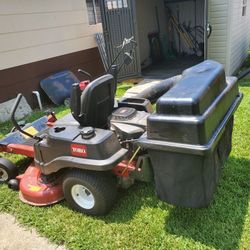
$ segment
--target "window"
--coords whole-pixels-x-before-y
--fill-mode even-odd
[[[127,0],[107,0],[105,1],[106,3],[106,8],[107,6],[108,10],[112,10],[122,8],[126,8],[128,7],[128,3]]]
[[[246,16],[247,12],[247,0],[243,0],[243,5],[242,12],[242,16]]]
[[[100,4],[99,0],[86,0],[87,10],[88,14],[89,24],[91,25],[99,23],[101,23],[101,17]]]

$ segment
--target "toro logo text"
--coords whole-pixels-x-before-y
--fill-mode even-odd
[[[85,158],[86,156],[87,158],[87,149],[86,145],[72,144],[71,145],[71,155]]]

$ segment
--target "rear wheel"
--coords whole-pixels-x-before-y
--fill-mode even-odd
[[[63,184],[63,190],[66,201],[70,204],[71,207],[80,212],[90,215],[98,216],[106,214],[110,211],[116,200],[117,190],[115,178],[109,173],[95,172],[76,170],[72,170],[67,173],[64,179]]]
[[[0,184],[8,182],[10,179],[14,179],[18,174],[18,170],[15,164],[8,160],[4,158],[0,158]]]

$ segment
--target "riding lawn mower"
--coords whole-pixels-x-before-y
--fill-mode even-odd
[[[241,101],[243,95],[238,91],[237,78],[233,77],[225,77],[223,66],[216,62],[208,60],[184,71],[181,78],[164,94],[156,101],[156,109],[154,113],[151,104],[147,99],[139,98],[122,98],[115,104],[116,80],[113,74],[106,74],[90,82],[85,89],[81,89],[78,83],[72,86],[71,104],[71,113],[58,120],[52,112],[22,129],[15,120],[15,112],[22,96],[20,93],[12,110],[12,120],[16,130],[8,135],[0,141],[0,151],[25,155],[34,159],[23,175],[17,175],[17,167],[7,159],[0,158],[0,182],[8,182],[10,188],[19,190],[20,200],[31,205],[42,206],[54,204],[64,199],[76,210],[89,215],[103,215],[109,212],[115,203],[118,187],[129,188],[136,181],[154,182],[156,194],[163,201],[179,206],[194,208],[207,207],[210,203],[217,186],[224,163],[230,154],[233,125],[233,115]]]

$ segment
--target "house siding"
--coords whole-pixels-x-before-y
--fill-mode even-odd
[[[215,60],[225,65],[226,70],[227,74],[229,72],[229,68],[227,64],[228,36],[228,29],[229,31],[228,23],[229,1],[227,0],[220,0],[222,1],[214,0],[208,0],[208,21],[212,26],[212,33],[209,39],[208,40],[208,58],[211,59]]]
[[[247,11],[247,15],[243,17],[242,14],[243,0],[208,0],[209,6],[208,17],[209,23],[213,26],[213,31],[211,36],[208,40],[208,58],[216,60],[225,65],[226,74],[230,75],[234,74],[237,69],[242,65],[247,56],[247,52],[249,48],[250,18],[250,1],[248,0]]]
[[[37,103],[31,91],[39,90],[44,101],[47,101],[46,96],[39,86],[39,82],[46,77],[59,71],[66,70],[70,70],[77,75],[80,79],[84,79],[76,72],[79,67],[89,72],[95,77],[102,74],[104,70],[94,37],[94,33],[102,31],[102,24],[89,25],[85,0],[45,0],[41,1],[27,0],[4,0],[0,2],[0,103],[13,98],[19,93],[23,94],[32,106],[36,106]]]
[[[6,69],[0,71],[0,103],[6,101],[15,97],[18,93],[22,93],[26,98],[30,105],[33,107],[37,106],[37,101],[32,94],[32,91],[37,90],[41,93],[43,102],[48,100],[42,89],[39,86],[39,82],[43,79],[50,75],[55,73],[66,69],[72,71],[78,78],[84,80],[83,75],[78,73],[77,71],[80,67],[88,72],[93,76],[97,76],[101,75],[104,71],[100,56],[97,48],[93,48],[84,50],[52,58],[26,64],[19,66]]]
[[[250,6],[250,2],[248,0],[247,10],[247,14],[246,16],[242,16],[243,1],[241,0],[232,0],[231,15],[231,31],[230,29],[231,37],[229,44],[230,48],[229,49],[230,53],[229,58],[229,71],[230,73],[234,73],[242,64],[246,58],[247,57],[247,53],[246,53],[249,48],[249,35],[247,27],[249,27],[249,21],[250,21],[248,8],[249,10]]]
[[[52,1],[46,0],[41,1],[25,0],[15,0],[7,1],[0,2],[0,64],[0,70],[59,56],[96,47],[96,43],[94,38],[94,34],[103,30],[101,24],[93,25],[89,25],[86,7],[86,1],[78,0],[56,0]]]

